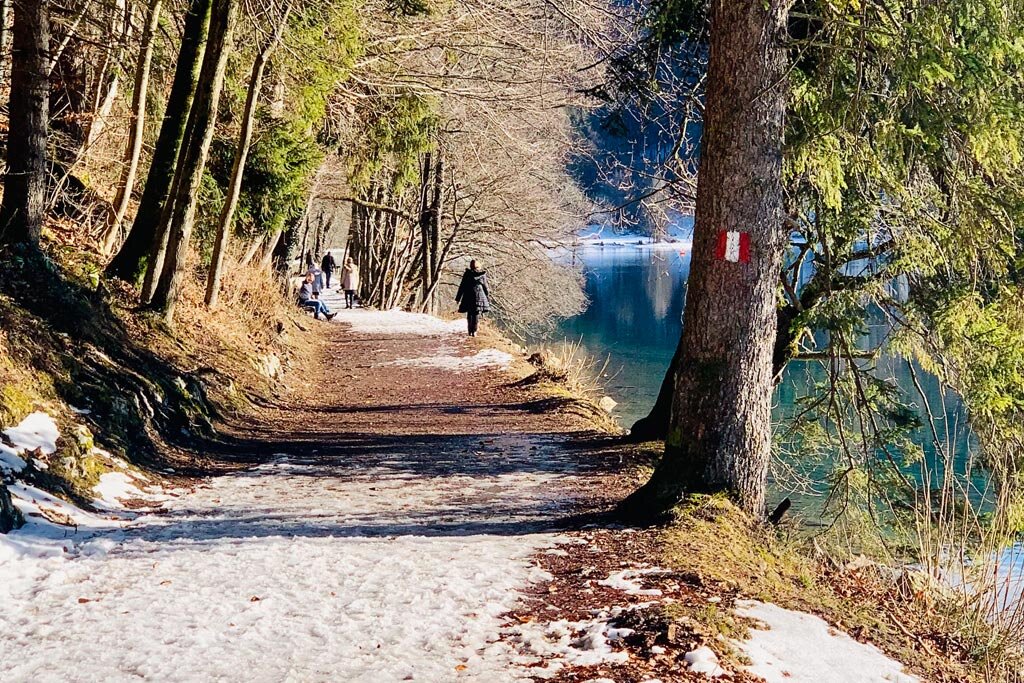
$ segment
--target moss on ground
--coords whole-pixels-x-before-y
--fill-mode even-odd
[[[693,630],[695,623],[728,661],[734,655],[724,640],[739,637],[748,625],[725,609],[739,599],[754,599],[818,615],[858,639],[869,640],[929,681],[963,682],[989,680],[973,657],[972,649],[922,596],[903,589],[903,573],[864,560],[840,564],[817,552],[813,543],[755,522],[723,496],[692,496],[679,507],[675,521],[663,531],[664,565],[692,577],[709,594],[722,601],[719,605],[697,604],[675,604],[666,612],[682,626]]]

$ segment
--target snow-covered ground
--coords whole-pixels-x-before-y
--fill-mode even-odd
[[[559,516],[571,510],[566,485],[580,474],[556,436],[504,435],[451,435],[443,444],[396,440],[385,448],[327,455],[302,444],[255,468],[212,479],[193,492],[161,490],[109,454],[102,454],[114,468],[96,486],[96,512],[85,512],[21,482],[9,487],[19,508],[28,515],[26,527],[0,538],[0,682],[223,681],[269,682],[518,681],[555,672],[563,664],[616,663],[629,658],[618,642],[630,632],[611,625],[626,607],[609,606],[586,621],[509,624],[504,618],[532,582],[551,580],[533,561],[540,551],[561,555],[574,538],[558,532]],[[752,672],[791,683],[871,680],[914,681],[877,651],[835,633],[814,617],[749,602],[739,609],[771,627],[736,645],[752,659]],[[15,478],[35,455],[53,454],[59,434],[51,418],[38,412],[4,434],[10,445],[0,445],[0,467]],[[355,310],[342,315],[355,334],[445,336],[463,328],[422,315]],[[665,571],[658,568],[626,568],[598,582],[627,594],[661,599],[660,591],[642,588],[643,577]],[[719,673],[713,653],[695,651],[690,659],[695,670]],[[145,501],[150,509],[125,511],[124,499]],[[842,678],[843,671],[875,673],[882,678]],[[457,358],[457,352],[440,350],[440,358]],[[422,359],[405,359],[414,368]]]
[[[692,247],[692,230],[693,224],[692,217],[683,217],[683,219],[668,227],[668,233],[657,239],[638,233],[620,233],[609,227],[595,228],[581,232],[578,236],[575,246],[581,249],[606,249],[625,248],[645,250],[682,250],[689,251]]]
[[[650,250],[674,250],[689,251],[692,247],[692,240],[683,238],[655,240],[645,236],[635,236],[627,235],[608,238],[597,237],[580,239],[576,246],[582,249],[627,249]]]
[[[544,576],[532,563],[534,553],[559,541],[546,527],[563,503],[555,480],[570,474],[561,462],[520,471],[493,445],[493,468],[486,463],[463,467],[392,454],[371,465],[296,453],[243,473],[217,478],[193,494],[167,501],[167,513],[144,515],[117,529],[91,529],[46,543],[32,526],[0,541],[7,549],[0,571],[0,678],[5,681],[114,681],[141,678],[163,681],[376,681],[521,680],[525,674],[515,664],[525,660],[499,641],[503,614],[514,606],[523,587]],[[15,552],[15,546],[31,539],[34,552]]]
[[[772,604],[750,600],[738,602],[736,610],[738,615],[756,620],[761,626],[752,630],[749,640],[733,643],[752,661],[746,670],[765,679],[766,683],[919,683],[919,679],[904,672],[901,664],[886,656],[874,646],[858,642],[846,634],[838,631],[817,616],[785,609]]]
[[[552,523],[569,504],[558,481],[576,475],[572,463],[549,437],[536,444],[526,436],[454,437],[447,449],[399,448],[354,459],[297,449],[251,470],[217,478],[187,496],[147,490],[137,474],[109,472],[94,492],[104,513],[86,513],[26,485],[11,486],[17,505],[28,514],[52,507],[83,526],[65,528],[33,515],[25,528],[0,539],[0,681],[115,681],[141,679],[164,681],[525,681],[524,664],[538,659],[499,641],[505,624],[501,616],[514,607],[531,581],[548,578],[532,561],[537,551],[559,544]],[[355,310],[343,315],[356,334],[450,335],[453,324],[414,314]],[[21,427],[21,445],[1,452],[10,471],[23,468],[30,449],[41,446],[52,451],[58,435],[52,421],[40,414]],[[115,510],[124,497],[164,506],[141,514]],[[507,360],[493,351],[468,357],[480,367]]]
[[[412,367],[435,368],[457,372],[463,372],[485,368],[494,368],[507,369],[514,358],[508,353],[494,349],[484,349],[470,355],[460,355],[456,349],[449,347],[440,347],[434,355],[398,359],[380,364],[404,367]]]
[[[367,336],[396,335],[427,336],[441,336],[466,332],[466,324],[465,319],[445,320],[424,314],[407,312],[399,310],[387,311],[379,311],[360,308],[346,309],[342,306],[342,299],[333,291],[322,293],[322,299],[332,310],[338,313],[337,321],[347,323],[351,326],[354,333]]]

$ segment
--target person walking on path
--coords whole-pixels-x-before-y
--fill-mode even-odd
[[[329,251],[325,253],[321,262],[321,269],[324,275],[325,283],[325,289],[330,289],[331,285],[331,277],[333,272],[337,266],[336,262],[332,254]]]
[[[346,304],[346,308],[350,309],[353,308],[356,290],[359,288],[359,267],[352,257],[347,257],[341,273],[341,286],[345,293]]]
[[[476,336],[480,315],[489,311],[489,294],[487,284],[486,273],[478,268],[475,260],[471,260],[469,268],[464,273],[455,299],[459,306],[459,312],[467,314],[468,336]]]
[[[315,296],[319,296],[324,287],[323,286],[323,274],[319,267],[315,264],[310,266],[307,272],[307,276],[312,276],[312,292]]]
[[[306,274],[298,293],[298,300],[301,307],[311,310],[317,320],[321,314],[329,321],[335,317],[338,313],[332,313],[326,305],[318,299],[314,290],[314,276],[312,272]]]

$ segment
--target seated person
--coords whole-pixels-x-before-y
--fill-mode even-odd
[[[300,306],[312,310],[316,319],[319,319],[321,312],[327,320],[332,320],[337,314],[331,312],[325,304],[316,297],[313,286],[314,280],[314,276],[311,272],[306,274],[298,293],[298,302]]]

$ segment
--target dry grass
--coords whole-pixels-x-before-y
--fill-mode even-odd
[[[168,329],[156,321],[134,313],[135,291],[124,287],[119,294],[121,320],[134,336],[144,339],[164,357],[172,359],[179,366],[191,370],[208,367],[229,378],[236,385],[230,393],[233,397],[236,389],[246,392],[265,393],[273,389],[277,378],[268,374],[268,367],[280,366],[282,373],[311,351],[307,339],[312,333],[306,323],[306,317],[293,303],[284,283],[272,272],[255,265],[244,265],[234,258],[227,258],[219,304],[211,310],[204,303],[206,270],[194,263],[190,269],[191,277],[186,279],[176,313],[174,329]]]
[[[929,681],[957,681],[1008,680],[988,678],[969,642],[950,632],[942,616],[936,612],[928,594],[913,588],[909,575],[864,560],[841,564],[815,553],[814,548],[799,538],[756,524],[723,497],[695,496],[682,506],[677,521],[663,532],[664,565],[695,577],[710,591],[723,597],[722,605],[727,606],[735,599],[752,598],[819,615],[833,625],[862,640],[868,640]],[[679,605],[673,608],[672,617],[700,623],[726,637],[742,630],[743,624],[721,609],[707,614],[707,605]]]
[[[579,396],[596,401],[605,395],[604,384],[609,378],[608,371],[611,359],[609,355],[604,360],[588,354],[583,346],[581,337],[580,341],[564,340],[559,344],[546,345],[541,348],[545,365],[554,374],[560,376],[570,392]]]

